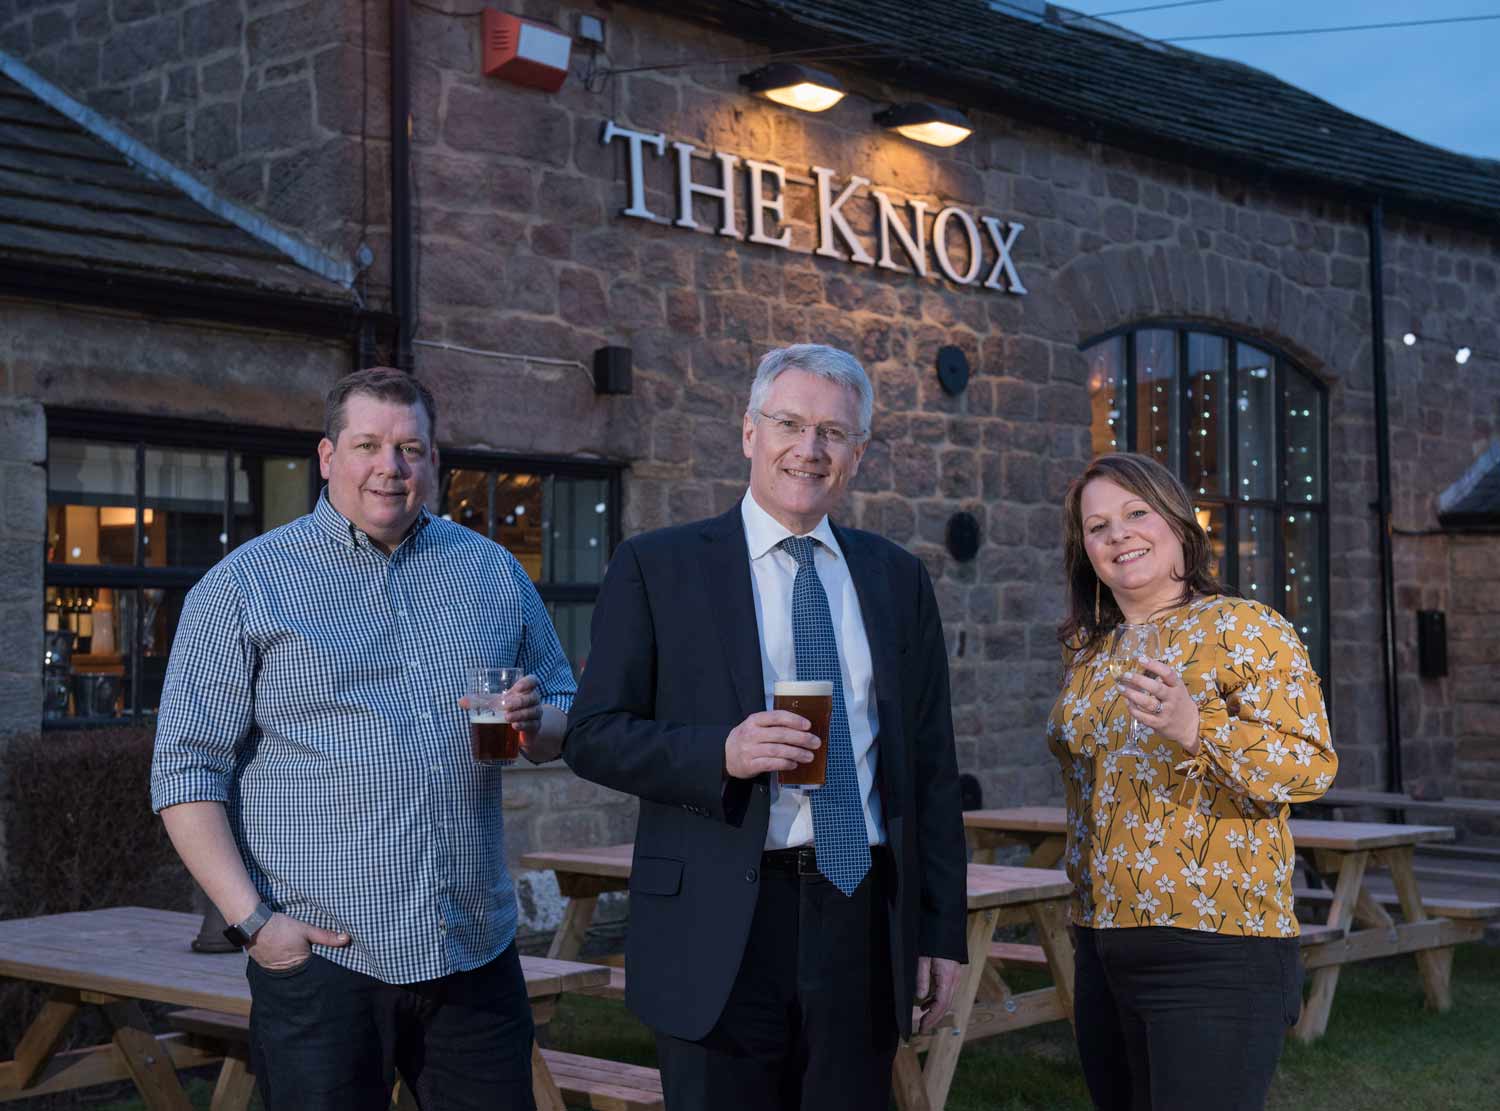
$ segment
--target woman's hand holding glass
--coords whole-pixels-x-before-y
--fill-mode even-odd
[[[1201,743],[1199,739],[1199,710],[1176,671],[1166,664],[1143,655],[1136,658],[1137,670],[1120,676],[1119,686],[1134,722],[1179,745],[1189,756],[1197,754]]]

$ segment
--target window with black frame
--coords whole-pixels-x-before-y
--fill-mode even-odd
[[[156,712],[176,624],[187,590],[222,556],[245,541],[307,512],[321,484],[307,433],[272,433],[170,422],[132,422],[113,415],[51,411],[49,421],[44,621],[44,724],[54,727],[150,720]]]
[[[524,565],[551,614],[561,643],[577,674],[581,672],[588,654],[590,620],[608,558],[618,540],[619,468],[570,460],[500,460],[486,456],[445,453],[439,503],[441,514],[503,544]]]
[[[1271,605],[1295,624],[1322,676],[1328,677],[1328,544],[1326,391],[1323,384],[1278,352],[1229,333],[1155,324],[1107,336],[1087,345],[1093,453],[1130,449],[1158,460],[1181,478],[1195,500],[1196,514],[1208,533],[1224,579],[1243,594]]]
[[[153,720],[159,701],[170,648],[186,593],[213,564],[242,543],[310,511],[323,484],[309,433],[268,431],[184,422],[159,422],[72,411],[49,411],[45,577],[44,725],[53,728]],[[517,556],[538,587],[576,671],[581,669],[588,650],[589,620],[607,559],[618,539],[619,467],[564,460],[514,460],[488,455],[444,453],[439,512],[504,544]]]

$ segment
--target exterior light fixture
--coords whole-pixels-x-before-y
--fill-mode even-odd
[[[751,93],[780,104],[808,112],[821,112],[837,104],[845,96],[845,91],[838,79],[825,72],[794,63],[774,62],[756,70],[740,76],[739,81]]]
[[[957,110],[927,103],[907,103],[892,106],[876,113],[873,118],[879,126],[896,131],[908,139],[939,147],[949,147],[960,143],[972,133],[973,128],[966,116]]]
[[[1471,349],[1467,346],[1459,347],[1455,354],[1455,360],[1460,365],[1466,364],[1469,360],[1472,354]]]
[[[1414,346],[1417,342],[1418,337],[1413,332],[1406,332],[1402,338],[1402,342],[1409,347]]]

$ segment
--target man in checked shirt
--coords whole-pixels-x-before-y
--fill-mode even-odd
[[[152,776],[152,801],[183,861],[249,952],[252,1064],[267,1109],[386,1109],[396,1068],[425,1108],[533,1108],[530,1072],[532,1021],[514,938],[517,908],[502,843],[501,768],[472,760],[462,697],[468,668],[520,666],[527,676],[506,695],[507,717],[523,731],[525,755],[536,763],[558,756],[575,686],[552,624],[525,570],[504,547],[426,510],[437,474],[434,401],[422,384],[398,370],[377,367],[346,376],[328,394],[319,459],[326,486],[312,513],[243,545],[215,566],[188,595],[175,639],[161,705]]]

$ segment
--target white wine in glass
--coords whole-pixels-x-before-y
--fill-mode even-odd
[[[1127,624],[1118,625],[1112,637],[1110,653],[1105,662],[1106,671],[1118,685],[1124,675],[1140,672],[1139,656],[1159,660],[1161,652],[1159,633],[1153,624]],[[1126,744],[1117,751],[1117,755],[1143,757],[1149,755],[1139,746],[1149,730],[1132,716],[1129,735]]]

